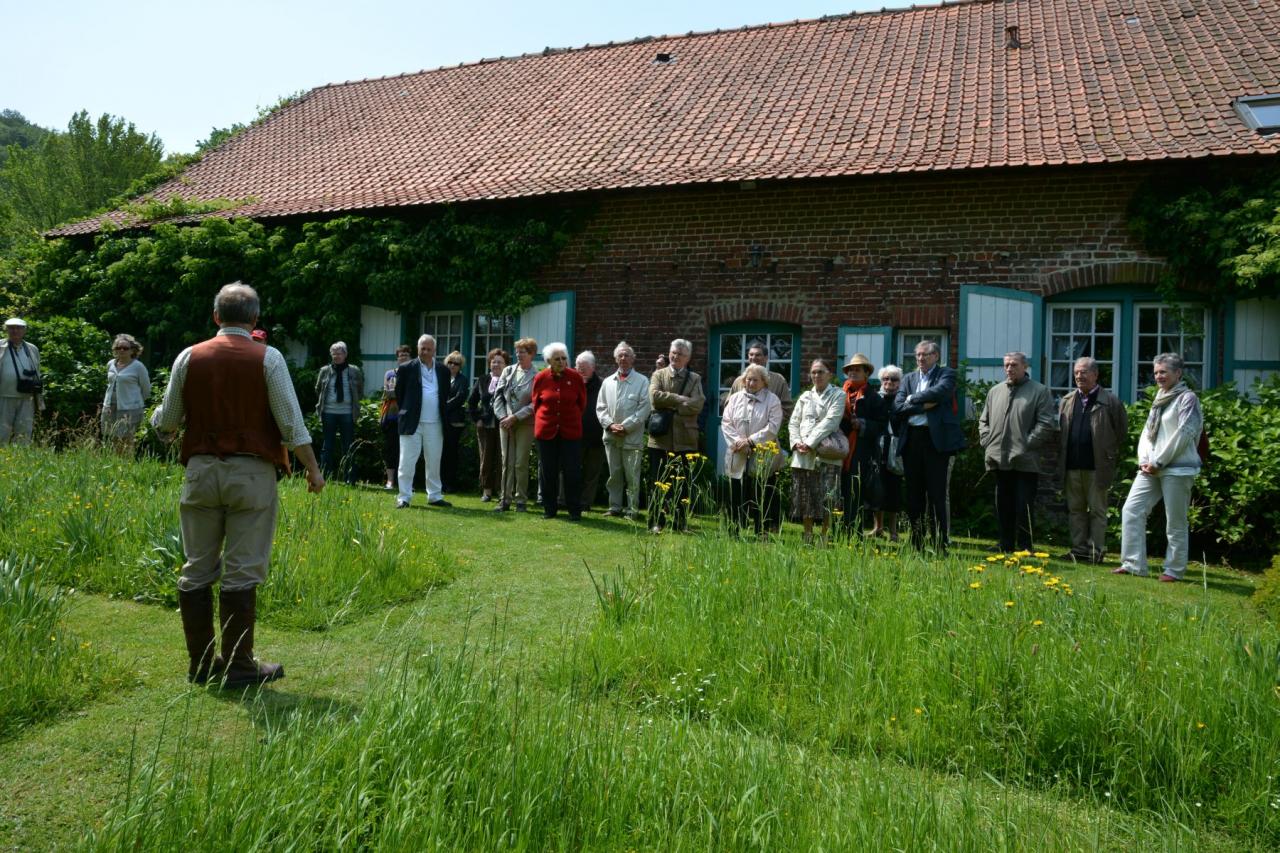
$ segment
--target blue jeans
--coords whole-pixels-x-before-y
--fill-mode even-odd
[[[347,482],[353,485],[355,481],[355,475],[347,456],[353,443],[354,435],[354,418],[350,413],[337,414],[321,413],[323,437],[321,460],[322,469],[326,479],[331,479],[335,470],[340,466]]]

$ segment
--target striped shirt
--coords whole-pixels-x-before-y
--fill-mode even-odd
[[[264,368],[268,399],[273,416],[281,432],[283,442],[289,449],[313,443],[305,423],[284,357],[275,347],[265,346]],[[179,354],[173,365],[163,403],[152,417],[152,424],[159,432],[174,433],[183,425],[185,417],[183,391],[191,349],[188,348]],[[250,332],[237,327],[219,328],[218,335],[239,335],[250,338]]]

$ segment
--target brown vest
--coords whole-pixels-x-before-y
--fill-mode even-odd
[[[264,369],[265,347],[248,337],[233,334],[213,338],[192,347],[183,388],[186,429],[182,444],[181,459],[184,466],[192,455],[209,454],[224,458],[229,455],[244,454],[259,456],[283,468],[287,468],[287,455],[279,428],[270,409]]]

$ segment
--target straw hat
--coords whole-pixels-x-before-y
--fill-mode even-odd
[[[861,366],[865,368],[868,376],[872,375],[875,371],[874,366],[867,356],[861,353],[855,353],[849,359],[847,363],[843,366],[842,371],[847,373],[851,367]]]

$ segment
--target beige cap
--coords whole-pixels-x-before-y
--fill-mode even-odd
[[[20,327],[25,328],[28,324],[23,320],[16,317],[11,317],[4,322],[5,327]]]

